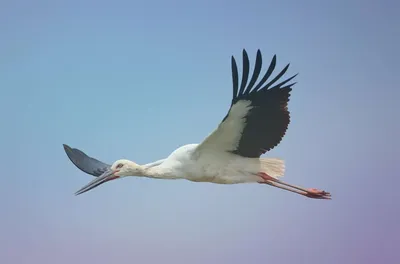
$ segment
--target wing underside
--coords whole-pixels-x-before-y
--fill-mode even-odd
[[[71,161],[77,168],[86,173],[97,177],[99,176],[112,166],[110,165],[105,163],[91,157],[90,157],[80,150],[75,148],[71,148],[71,147],[65,144],[63,146],[65,151],[67,155]]]
[[[73,148],[65,144],[63,146],[65,151],[67,155],[71,161],[77,168],[86,173],[97,177],[99,176],[111,167],[111,165],[107,164],[89,156],[79,149]],[[148,168],[152,167],[157,166],[163,163],[165,159],[161,159],[156,161],[142,165],[144,167]]]

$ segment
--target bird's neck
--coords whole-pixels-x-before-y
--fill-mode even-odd
[[[179,179],[181,178],[170,170],[166,168],[159,166],[156,166],[148,168],[142,167],[141,170],[141,176],[150,178],[161,179]]]

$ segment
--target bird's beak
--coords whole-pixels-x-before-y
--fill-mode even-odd
[[[108,181],[113,180],[119,178],[119,176],[116,176],[115,173],[119,171],[117,170],[113,170],[109,169],[101,175],[90,182],[75,193],[75,195],[78,195],[88,191]]]

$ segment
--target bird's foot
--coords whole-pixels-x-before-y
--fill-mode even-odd
[[[314,188],[310,188],[306,190],[308,191],[304,195],[310,198],[321,199],[331,199],[331,194],[328,192],[321,190],[319,190]]]

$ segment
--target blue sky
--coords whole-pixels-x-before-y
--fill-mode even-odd
[[[120,263],[266,263],[308,263],[315,260],[321,263],[362,263],[391,262],[398,258],[399,228],[399,143],[395,140],[400,131],[398,99],[400,94],[398,72],[400,39],[398,11],[399,4],[394,1],[273,1],[125,1],[1,1],[0,6],[0,119],[2,124],[0,161],[3,170],[0,187],[0,263],[11,263]],[[92,178],[74,167],[63,152],[63,142],[81,149],[88,154],[109,163],[124,157],[142,164],[162,158],[181,145],[199,142],[217,126],[228,110],[231,98],[230,55],[240,58],[243,47],[247,50],[253,65],[257,49],[261,49],[265,62],[277,54],[279,69],[291,62],[288,75],[299,73],[289,104],[292,120],[285,138],[278,147],[265,156],[285,158],[287,171],[284,180],[295,184],[326,189],[332,193],[333,201],[312,200],[266,186],[254,184],[227,186],[199,183],[128,178],[110,183],[77,197],[72,194]]]

